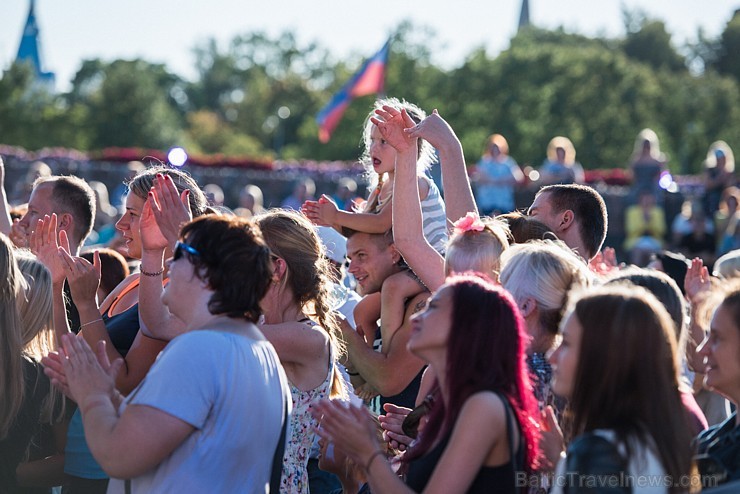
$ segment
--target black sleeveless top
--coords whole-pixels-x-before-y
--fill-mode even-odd
[[[124,357],[132,345],[140,327],[138,309],[138,303],[127,310],[112,316],[108,316],[108,311],[101,316],[112,343],[116,350]]]
[[[510,454],[513,450],[512,413],[505,397],[499,395],[504,402],[507,420],[507,437],[509,445],[510,458],[507,463],[496,466],[482,466],[467,491],[468,494],[489,494],[493,493],[514,494],[518,492],[516,485],[516,473],[515,462],[519,464],[519,469],[523,469],[523,457],[524,451],[520,429],[520,439],[516,454]],[[451,431],[439,444],[423,456],[409,463],[406,478],[406,485],[416,492],[423,492],[449,442],[452,435]]]

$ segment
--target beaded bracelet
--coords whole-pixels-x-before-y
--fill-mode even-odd
[[[163,274],[164,272],[164,267],[158,271],[154,272],[148,272],[143,269],[140,266],[139,270],[142,275],[152,277],[157,277]]]

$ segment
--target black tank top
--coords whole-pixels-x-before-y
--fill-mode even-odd
[[[467,492],[469,494],[514,494],[518,492],[516,485],[515,457],[520,469],[522,467],[524,450],[520,430],[520,441],[516,451],[516,455],[512,454],[513,439],[512,426],[516,421],[512,420],[510,407],[505,397],[499,395],[504,402],[507,420],[507,435],[509,446],[510,458],[507,463],[496,466],[482,466],[478,472]],[[451,432],[435,447],[423,456],[409,463],[406,478],[406,485],[416,492],[423,492],[449,442],[452,434]]]
[[[124,357],[132,345],[140,327],[138,309],[138,303],[127,310],[112,316],[108,316],[107,310],[102,316],[103,321],[112,343],[116,350]]]

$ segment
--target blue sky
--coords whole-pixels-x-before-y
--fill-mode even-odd
[[[94,0],[37,0],[37,17],[40,25],[46,69],[56,72],[58,89],[65,90],[82,61],[89,58],[115,59],[140,57],[153,62],[166,63],[169,69],[187,78],[194,78],[192,47],[212,37],[224,44],[237,34],[258,30],[274,35],[286,30],[294,32],[300,43],[318,41],[331,50],[334,57],[342,59],[352,56],[369,56],[381,46],[388,35],[402,20],[410,19],[418,26],[428,26],[438,33],[432,48],[434,62],[449,68],[461,64],[466,54],[476,47],[485,46],[491,55],[505,49],[516,29],[521,0],[482,1],[478,0],[377,0],[366,2],[351,0],[274,0],[268,3],[243,0],[128,0],[117,2]],[[617,36],[623,33],[622,7],[643,9],[650,15],[665,21],[676,45],[695,38],[699,26],[710,36],[717,36],[740,4],[737,0],[546,0],[529,0],[532,23],[549,29],[563,26],[566,30],[591,35]],[[0,11],[3,27],[0,31],[0,68],[6,69],[15,57],[28,7],[28,0],[1,0]]]

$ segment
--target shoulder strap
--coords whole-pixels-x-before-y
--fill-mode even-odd
[[[280,486],[286,438],[286,434],[289,417],[287,411],[288,405],[287,398],[283,397],[283,424],[280,436],[274,454],[272,462],[272,468],[270,478],[270,493],[280,493]]]
[[[498,393],[497,394],[502,400],[504,405],[506,416],[506,420],[507,438],[511,459],[515,472],[524,471],[524,454],[523,439],[521,430],[519,436],[519,444],[515,446],[513,428],[515,421],[518,428],[518,422],[512,417],[513,413],[509,402],[505,395]]]

